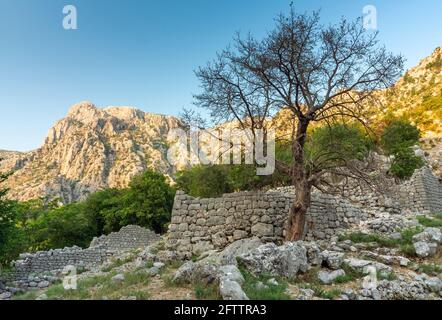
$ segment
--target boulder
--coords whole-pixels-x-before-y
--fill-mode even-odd
[[[431,242],[435,243],[440,244],[442,243],[442,233],[440,229],[438,228],[427,228],[422,232],[413,236],[413,242]]]
[[[345,271],[341,269],[337,270],[335,270],[331,272],[325,271],[320,271],[318,274],[318,278],[321,283],[326,284],[330,284],[334,282],[338,277],[345,276]]]
[[[323,261],[323,257],[321,253],[321,250],[317,243],[312,241],[313,242],[302,242],[302,245],[306,248],[307,252],[307,259],[309,264],[312,265],[321,265]]]
[[[327,267],[331,269],[336,270],[340,269],[344,260],[345,253],[341,252],[324,250],[321,255],[323,262]]]
[[[433,243],[432,243],[421,241],[417,242],[416,242],[413,244],[417,255],[423,258],[431,256],[435,254],[437,250],[437,244]]]
[[[50,283],[49,282],[44,280],[44,281],[39,282],[38,284],[38,288],[45,288],[49,287]]]
[[[218,270],[218,266],[214,264],[204,261],[200,261],[196,263],[189,261],[182,265],[176,272],[173,279],[173,282],[178,283],[191,283],[200,282],[206,284],[210,284],[216,281],[219,277]]]
[[[246,267],[248,271],[257,276],[264,274],[275,276],[285,277],[289,279],[294,279],[299,272],[306,272],[308,268],[307,255],[306,248],[297,242],[291,242],[280,246],[278,246],[273,243],[265,244],[249,252],[238,257],[239,261]]]
[[[368,267],[373,267],[378,271],[384,273],[389,273],[393,272],[391,267],[381,263],[374,261],[364,260],[362,259],[350,258],[344,260],[344,264],[345,264],[352,269],[356,271],[366,273]]]
[[[221,279],[219,287],[220,293],[223,299],[226,300],[249,300],[249,299],[242,289],[240,285],[235,281],[230,280],[223,278],[225,279]]]
[[[245,254],[257,248],[263,244],[263,243],[259,238],[256,237],[252,238],[239,240],[234,242],[228,246],[220,253],[212,256],[212,258],[207,258],[215,263],[222,265],[237,265],[237,261],[236,258],[241,255]]]
[[[111,279],[112,281],[117,282],[121,282],[125,280],[125,278],[124,274],[118,274],[114,276]]]
[[[175,272],[173,279],[173,283],[190,283],[193,276],[194,270],[196,269],[196,265],[193,261],[189,261],[185,263]]]
[[[226,279],[237,282],[240,284],[244,283],[244,278],[239,270],[236,265],[224,265],[226,266],[221,266],[219,269],[219,277],[222,279]]]

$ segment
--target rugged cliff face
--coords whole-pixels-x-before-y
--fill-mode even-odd
[[[7,182],[10,189],[9,196],[14,199],[23,200],[46,196],[51,198],[60,197],[64,203],[83,199],[89,194],[99,189],[108,187],[119,188],[127,186],[133,176],[149,168],[159,171],[170,176],[175,169],[167,162],[166,156],[167,148],[167,137],[170,130],[181,126],[180,120],[173,117],[146,113],[136,109],[127,107],[111,107],[104,109],[99,109],[89,102],[83,102],[72,106],[65,118],[57,122],[49,131],[44,144],[40,149],[27,153],[2,152],[1,156],[5,159],[0,166],[1,171],[10,170],[16,171]]]
[[[377,108],[372,108],[372,114],[375,122],[386,117],[402,117],[417,125],[426,139],[436,139],[442,135],[442,47],[439,47],[429,56],[424,59],[415,67],[407,71],[401,79],[391,88],[380,92],[383,99],[382,105]]]

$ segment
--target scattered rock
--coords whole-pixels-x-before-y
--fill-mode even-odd
[[[381,263],[374,261],[370,261],[361,259],[353,258],[349,258],[344,260],[344,263],[349,267],[356,271],[364,273],[367,273],[367,268],[369,267],[373,267],[378,271],[384,273],[389,273],[393,272],[391,267]]]
[[[345,276],[345,271],[341,269],[330,272],[326,271],[320,271],[318,274],[318,278],[322,284],[330,284],[334,282],[337,278],[341,276]]]
[[[219,289],[220,289],[220,293],[224,300],[249,300],[249,299],[242,289],[240,285],[235,281],[230,280],[225,278],[223,278],[222,280],[221,278]]]
[[[246,239],[239,240],[234,242],[228,246],[220,253],[212,256],[209,260],[211,260],[215,263],[222,265],[237,265],[237,261],[236,258],[253,250],[257,248],[263,244],[263,243],[259,238],[255,237],[254,238]]]
[[[112,281],[117,282],[121,282],[125,280],[125,278],[124,274],[118,274],[114,276],[111,279]]]
[[[440,229],[438,228],[426,228],[422,233],[416,234],[413,238],[413,242],[430,242],[440,244],[442,243],[442,233]]]
[[[38,283],[38,288],[45,288],[49,287],[50,284],[49,281],[40,281],[42,282]]]
[[[255,275],[268,274],[268,275],[284,277],[290,279],[294,279],[299,272],[306,272],[308,268],[307,256],[307,252],[301,243],[291,242],[280,246],[270,243],[263,245],[248,253],[242,255],[238,257],[242,264],[246,267],[248,271]]]
[[[420,242],[416,242],[413,244],[417,255],[420,257],[425,258],[431,256],[435,254],[437,250],[437,244],[433,243],[424,242],[422,241],[418,241]]]
[[[344,260],[344,258],[345,254],[341,252],[331,251],[326,250],[322,252],[322,258],[325,265],[326,266],[331,269],[335,270],[340,269]]]
[[[221,266],[219,269],[220,278],[223,279],[227,279],[239,283],[240,285],[244,283],[244,278],[241,273],[237,266],[233,265],[224,265],[226,266]]]

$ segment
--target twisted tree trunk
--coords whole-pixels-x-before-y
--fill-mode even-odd
[[[305,168],[304,163],[304,149],[309,121],[303,117],[298,123],[294,141],[292,147],[293,163],[291,171],[292,181],[296,192],[294,201],[290,209],[289,215],[286,226],[286,232],[285,237],[286,241],[291,241],[302,240],[305,235],[306,214],[311,202],[311,186],[308,180],[308,173]]]

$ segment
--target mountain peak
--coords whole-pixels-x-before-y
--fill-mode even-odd
[[[67,117],[71,118],[80,119],[90,118],[96,115],[97,111],[98,111],[94,104],[88,101],[84,101],[79,103],[75,104],[70,108],[68,112]]]

